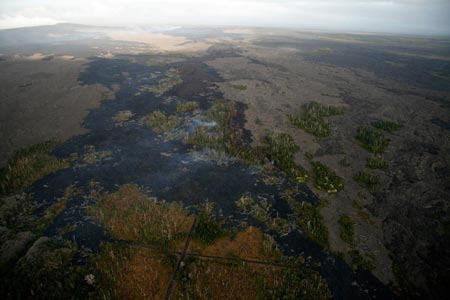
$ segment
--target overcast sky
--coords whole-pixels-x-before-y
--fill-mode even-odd
[[[111,0],[78,0],[74,1],[52,0],[0,0],[0,28],[9,28],[53,24],[60,22],[109,25],[158,24],[179,25],[233,25],[266,26],[332,29],[350,31],[390,32],[427,34],[450,34],[450,0],[308,0],[193,0],[129,0],[125,1]]]

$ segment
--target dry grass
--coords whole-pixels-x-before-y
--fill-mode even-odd
[[[128,246],[119,246],[112,244],[108,244],[103,247],[102,251],[97,257],[94,263],[96,274],[98,288],[96,291],[99,299],[163,299],[172,271],[166,257],[149,249],[139,248],[132,248]]]
[[[181,278],[181,284],[176,285],[176,289],[173,299],[183,300],[190,299],[240,300],[244,300],[258,299],[259,286],[256,279],[260,272],[271,268],[266,268],[259,266],[251,266],[244,264],[238,265],[224,262],[214,261],[197,261],[196,263],[189,265],[186,270],[186,278]]]
[[[179,277],[175,291],[172,299],[199,299],[230,300],[257,300],[261,299],[276,300],[282,299],[289,300],[305,299],[318,300],[330,299],[331,297],[326,281],[315,271],[308,269],[288,269],[272,266],[258,265],[243,263],[233,263],[214,260],[195,260],[188,263]]]
[[[105,226],[115,238],[137,241],[142,244],[148,244],[150,248],[116,244],[106,244],[93,261],[93,271],[96,277],[95,292],[100,299],[163,299],[178,257],[173,254],[184,243],[194,219],[181,205],[157,201],[143,194],[136,185],[123,185],[117,192],[103,195],[91,211]],[[238,258],[265,261],[279,261],[282,257],[272,237],[264,234],[256,227],[248,227],[232,236],[218,237],[210,243],[203,243],[196,245],[197,241],[193,240],[189,251],[199,252],[204,255],[219,256],[237,260],[221,260],[206,258],[194,258],[188,255],[177,274],[175,287],[171,299],[187,300],[192,299],[300,299],[329,299],[328,285],[317,272],[303,268],[293,269],[270,265],[253,264],[241,262]]]
[[[123,185],[117,192],[104,195],[94,207],[92,211],[94,215],[110,232],[113,237],[121,239],[137,241],[143,243],[153,243],[159,246],[168,246],[186,236],[193,222],[193,217],[180,205],[176,203],[169,203],[158,201],[149,197],[142,193],[136,185]]]
[[[262,232],[258,229],[254,227],[250,226],[240,232],[232,239],[229,237],[224,237],[218,240],[213,244],[204,249],[202,253],[207,255],[224,256],[237,256],[241,258],[254,259],[258,259],[265,260],[263,249],[263,236]]]

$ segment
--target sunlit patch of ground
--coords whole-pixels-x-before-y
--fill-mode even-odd
[[[152,244],[164,247],[185,237],[193,222],[194,217],[187,212],[180,204],[174,203],[169,203],[150,198],[141,192],[136,185],[124,185],[115,193],[104,195],[94,207],[92,211],[94,215],[109,231],[113,237],[120,239],[134,241],[138,241],[145,244]]]
[[[243,28],[232,28],[228,29],[224,29],[223,31],[224,33],[237,34],[246,34],[250,35],[257,34],[253,29]]]
[[[14,58],[17,59],[34,60],[41,60],[55,55],[53,54],[47,54],[39,53],[35,53],[33,54],[28,56],[24,55],[17,55],[19,54],[14,55]]]
[[[182,51],[197,52],[206,51],[210,47],[209,43],[198,41],[192,41],[184,37],[167,35],[162,33],[144,32],[139,32],[117,31],[115,32],[109,32],[108,36],[115,40],[127,41],[144,43],[152,45],[156,49],[162,51]]]
[[[94,262],[98,279],[105,286],[98,290],[97,294],[108,299],[163,299],[168,284],[172,273],[170,262],[165,255],[154,251],[150,249],[130,247],[128,246],[105,245],[101,253],[97,255]]]
[[[229,237],[224,237],[218,240],[213,244],[207,247],[202,253],[208,255],[216,255],[223,256],[230,255],[237,256],[243,258],[265,259],[265,253],[263,245],[263,235],[260,229],[251,226],[246,228],[240,232],[232,239]]]

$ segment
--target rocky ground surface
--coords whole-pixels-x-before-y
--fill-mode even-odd
[[[171,67],[180,69],[183,85],[143,87],[139,93],[157,90],[160,95],[172,90],[180,97],[200,97],[197,79],[208,81],[228,100],[242,103],[243,126],[251,135],[252,145],[257,148],[264,136],[272,132],[289,134],[301,150],[295,154],[295,161],[313,174],[311,161],[320,162],[332,169],[344,182],[344,189],[332,195],[318,189],[310,177],[307,186],[319,197],[330,203],[320,209],[329,233],[330,250],[344,258],[350,264],[355,263],[354,250],[371,260],[370,271],[380,280],[402,294],[412,298],[444,299],[448,289],[444,279],[449,277],[450,255],[449,204],[450,180],[450,72],[449,41],[440,39],[296,32],[283,30],[182,28],[157,33],[125,35],[124,31],[73,29],[74,25],[64,25],[62,30],[77,32],[78,39],[34,46],[36,35],[31,31],[20,36],[28,36],[28,42],[17,37],[10,31],[0,34],[3,44],[0,60],[1,75],[0,96],[0,165],[4,165],[16,150],[53,138],[63,141],[89,131],[84,121],[89,112],[101,106],[102,101],[114,101],[114,93],[133,84],[130,74],[122,73],[120,84],[82,83],[79,76],[97,59],[121,59],[154,67]],[[32,256],[32,249],[27,250],[40,235],[34,228],[43,222],[32,215],[26,195],[2,197],[1,263],[5,265],[25,254]],[[317,137],[291,124],[288,116],[302,111],[304,105],[311,102],[342,107],[345,113],[328,118],[332,132],[326,137]],[[390,121],[402,126],[393,132],[379,131],[390,140],[382,156],[388,167],[381,169],[367,168],[367,159],[373,156],[356,138],[358,127],[370,127],[378,120]],[[369,189],[354,179],[359,172],[367,172],[378,177],[379,184]],[[349,216],[354,223],[354,233],[350,241],[342,238],[341,216]],[[110,154],[93,150],[86,155],[85,163],[107,161]],[[123,110],[115,126],[121,126],[134,116],[131,111]],[[208,75],[202,67],[212,68],[218,75]],[[20,223],[22,227],[14,229],[10,225]],[[146,62],[142,55],[153,56]]]

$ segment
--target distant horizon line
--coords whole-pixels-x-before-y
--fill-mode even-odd
[[[301,26],[265,25],[246,25],[224,24],[223,25],[217,24],[214,25],[210,24],[184,24],[162,23],[139,23],[115,24],[117,25],[109,24],[94,24],[70,22],[62,22],[64,21],[51,24],[44,24],[5,28],[0,28],[0,31],[13,30],[28,28],[43,27],[48,27],[60,25],[71,25],[91,27],[116,28],[121,28],[145,26],[189,27],[222,28],[242,28],[253,29],[251,28],[260,29],[274,29],[297,30],[308,32],[339,33],[350,34],[382,35],[395,36],[433,37],[445,37],[450,38],[450,32],[446,33],[424,33],[402,32],[401,31],[395,32],[372,31],[368,30],[357,30],[333,29],[320,26]],[[172,29],[168,29],[167,31],[174,30]]]

